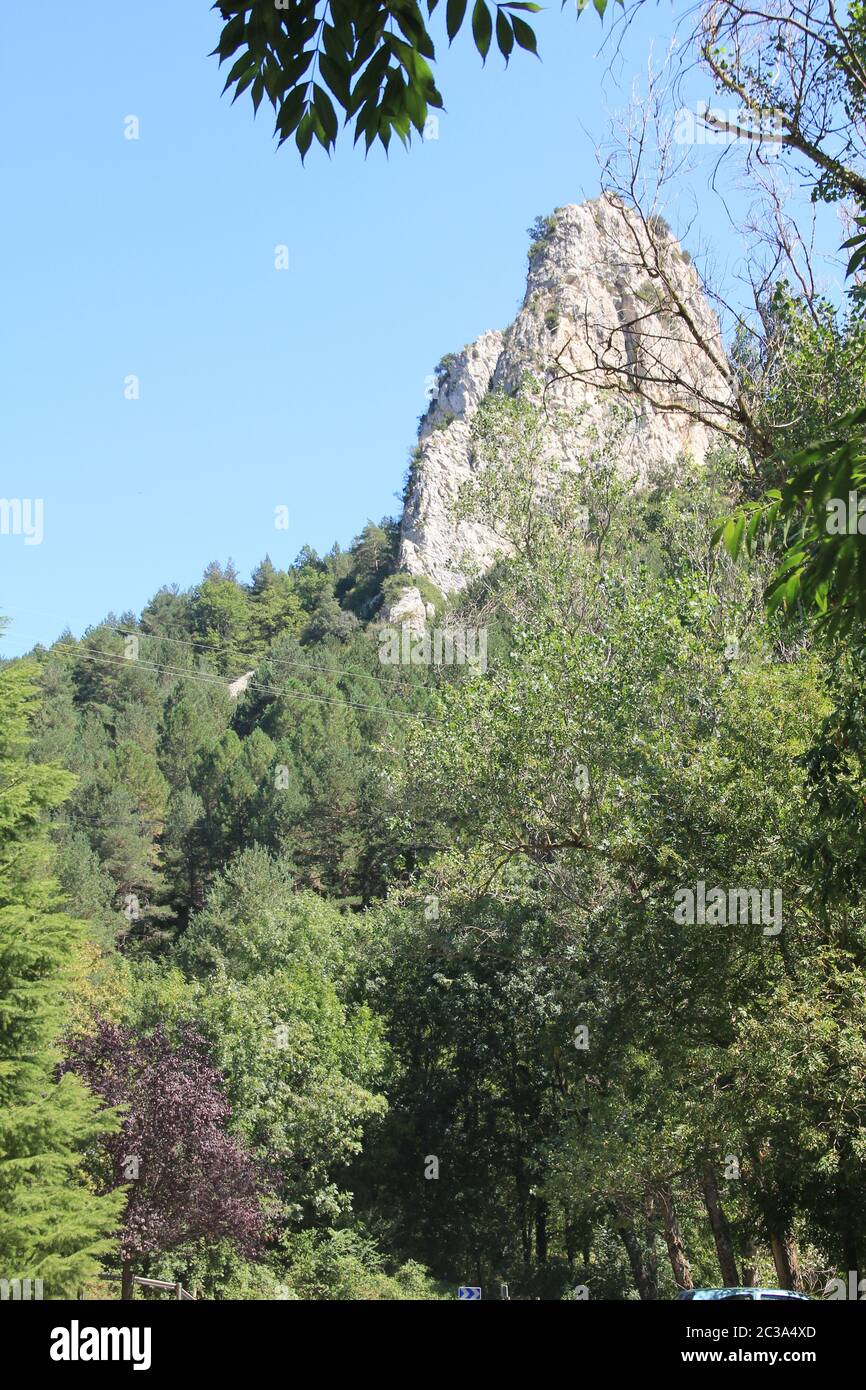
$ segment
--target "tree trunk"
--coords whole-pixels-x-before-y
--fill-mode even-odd
[[[728,1224],[721,1203],[717,1180],[712,1164],[707,1162],[704,1168],[702,1178],[702,1189],[715,1243],[722,1281],[725,1286],[739,1286],[740,1282]]]
[[[122,1266],[121,1299],[125,1301],[134,1299],[134,1290],[133,1267],[131,1262],[125,1262]]]
[[[547,1225],[547,1202],[539,1197],[536,1201],[535,1222],[536,1244],[536,1258],[539,1264],[543,1264],[547,1261],[548,1248]]]
[[[654,1300],[658,1298],[658,1262],[655,1245],[656,1233],[649,1221],[645,1229],[644,1252],[643,1257],[647,1280],[653,1291],[652,1296]]]
[[[677,1288],[689,1290],[694,1287],[689,1264],[674,1207],[672,1192],[666,1188],[660,1192],[660,1204],[664,1231],[669,1257]]]
[[[642,1301],[652,1301],[657,1299],[657,1287],[645,1268],[638,1239],[631,1221],[614,1209],[613,1214],[616,1227],[623,1241],[628,1257],[635,1286]]]
[[[802,1291],[802,1281],[799,1268],[797,1248],[794,1240],[786,1234],[770,1231],[770,1242],[776,1273],[780,1288],[795,1291]]]
[[[523,1263],[525,1267],[530,1265],[532,1253],[532,1244],[531,1231],[528,1214],[527,1215],[525,1208],[521,1223],[521,1242]]]
[[[749,1236],[746,1242],[743,1271],[743,1287],[755,1287],[757,1280],[756,1258],[757,1252],[755,1238]]]
[[[523,1167],[518,1166],[514,1173],[517,1195],[518,1208],[520,1215],[520,1234],[524,1268],[530,1265],[532,1257],[532,1233],[531,1198],[529,1194],[529,1183]]]

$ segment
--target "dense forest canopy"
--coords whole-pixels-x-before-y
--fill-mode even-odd
[[[367,525],[349,552],[304,553],[284,572],[265,559],[248,582],[215,563],[192,592],[161,589],[139,617],[123,615],[2,669],[6,689],[27,670],[42,689],[26,756],[34,777],[59,786],[46,811],[58,900],[79,934],[71,953],[64,1083],[76,1075],[126,1116],[85,1154],[94,1203],[127,1191],[120,1252],[129,1267],[222,1297],[438,1297],[466,1278],[526,1296],[664,1297],[686,1283],[756,1279],[813,1287],[858,1262],[863,1243],[864,947],[857,836],[845,814],[863,776],[857,730],[862,716],[861,655],[827,656],[803,620],[764,613],[761,568],[734,564],[710,539],[737,470],[732,451],[638,489],[598,459],[580,475],[562,475],[557,508],[540,503],[527,529],[527,457],[540,398],[528,382],[524,398],[492,397],[475,424],[488,463],[484,488],[513,499],[512,554],[439,613],[439,622],[487,624],[489,668],[382,664],[376,612],[396,564],[394,525]],[[212,1200],[159,1185],[159,1158],[178,1120],[147,1077],[157,1065],[179,1097],[213,1086],[217,1117],[195,1131],[216,1174]],[[700,883],[781,892],[782,925],[679,926],[671,908],[679,888]],[[140,1240],[136,1224],[154,1202],[157,1242]],[[229,680],[252,668],[255,679],[234,699]]]

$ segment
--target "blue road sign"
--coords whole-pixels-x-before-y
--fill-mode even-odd
[[[458,1286],[458,1299],[463,1301],[476,1300],[481,1300],[482,1291],[480,1286]]]

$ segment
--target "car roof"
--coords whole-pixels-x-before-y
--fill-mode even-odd
[[[715,1299],[721,1299],[739,1295],[754,1298],[762,1296],[769,1296],[780,1298],[804,1299],[808,1296],[798,1292],[763,1286],[728,1286],[723,1288],[704,1288],[682,1291],[680,1297]]]

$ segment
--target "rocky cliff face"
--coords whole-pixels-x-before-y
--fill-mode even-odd
[[[619,445],[618,467],[643,479],[658,466],[670,466],[687,454],[701,464],[713,434],[710,423],[671,409],[673,395],[726,398],[728,388],[676,308],[676,299],[686,306],[688,318],[723,361],[718,322],[702,294],[695,270],[673,236],[663,227],[650,239],[638,217],[604,195],[598,200],[557,209],[531,250],[525,299],[515,321],[504,332],[488,331],[462,350],[444,359],[437,371],[438,387],[419,429],[419,444],[401,524],[400,571],[426,576],[446,594],[465,585],[460,559],[468,550],[482,569],[491,563],[501,542],[486,525],[454,521],[449,512],[461,484],[473,474],[471,421],[484,397],[493,390],[516,391],[526,372],[548,385],[546,402],[558,412],[582,409],[581,428],[603,442],[613,379],[622,383],[633,420],[625,445]],[[639,373],[651,386],[651,405],[633,387]],[[652,273],[661,244],[665,276]],[[562,458],[574,457],[574,440]]]

